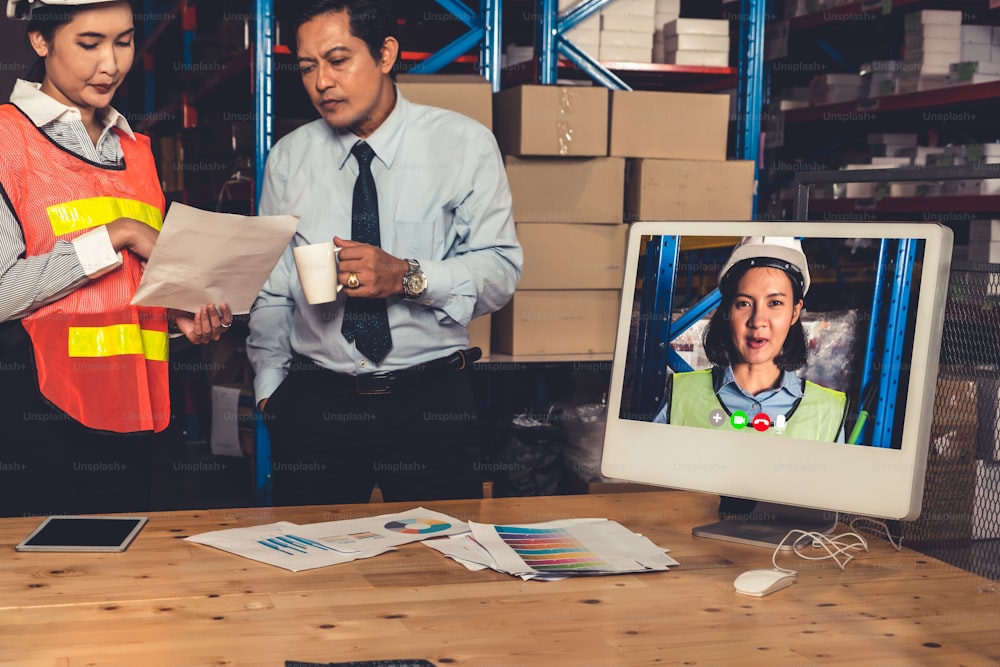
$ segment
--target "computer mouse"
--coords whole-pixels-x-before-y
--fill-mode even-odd
[[[734,586],[737,592],[745,595],[761,597],[790,586],[795,582],[796,573],[770,569],[756,569],[747,571],[738,576],[734,582]]]

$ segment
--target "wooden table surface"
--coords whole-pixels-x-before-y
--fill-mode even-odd
[[[843,571],[831,562],[807,562],[788,555],[779,562],[800,571],[795,585],[761,599],[735,594],[732,580],[745,569],[770,566],[771,550],[691,537],[691,526],[711,521],[717,497],[674,491],[596,495],[431,502],[422,505],[464,520],[526,523],[573,517],[609,517],[669,548],[681,566],[670,571],[636,575],[573,578],[557,582],[525,581],[491,571],[472,572],[417,542],[372,559],[295,573],[182,540],[184,536],[221,528],[285,521],[311,523],[394,512],[416,507],[416,503],[290,508],[258,508],[154,513],[132,546],[122,554],[17,553],[13,548],[40,521],[36,518],[0,519],[0,665],[22,667],[129,666],[284,666],[285,661],[322,662],[422,657],[439,666],[515,667],[525,665],[588,667],[630,665],[997,665],[1000,661],[1000,585],[912,551],[895,552],[882,538]]]

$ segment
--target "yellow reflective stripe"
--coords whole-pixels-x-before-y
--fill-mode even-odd
[[[140,221],[159,231],[162,227],[162,217],[158,208],[137,200],[111,197],[96,197],[67,202],[51,206],[46,209],[55,236],[61,236],[77,231],[95,228],[109,223],[119,218],[126,217]]]
[[[142,355],[149,360],[158,361],[167,361],[169,345],[167,333],[142,329],[137,324],[124,324],[101,327],[69,327],[69,357],[106,357],[135,354]]]

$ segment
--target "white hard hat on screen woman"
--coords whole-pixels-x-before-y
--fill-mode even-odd
[[[7,18],[14,19],[29,19],[32,11],[40,7],[48,6],[61,7],[79,6],[111,2],[116,0],[7,0],[6,13]]]
[[[737,279],[750,268],[757,267],[777,268],[785,271],[804,296],[810,287],[810,277],[807,260],[799,240],[792,237],[758,236],[745,236],[737,245],[719,273],[719,286]]]

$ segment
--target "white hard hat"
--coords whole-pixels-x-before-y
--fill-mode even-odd
[[[79,6],[116,1],[114,0],[7,0],[6,14],[7,18],[14,19],[27,19],[31,17],[31,12],[40,6],[55,6],[62,7]]]
[[[720,285],[734,267],[738,265],[747,269],[754,267],[768,267],[782,269],[792,277],[793,281],[797,280],[804,296],[810,287],[810,277],[806,258],[799,240],[791,237],[746,236],[738,243],[719,273],[719,281]]]

